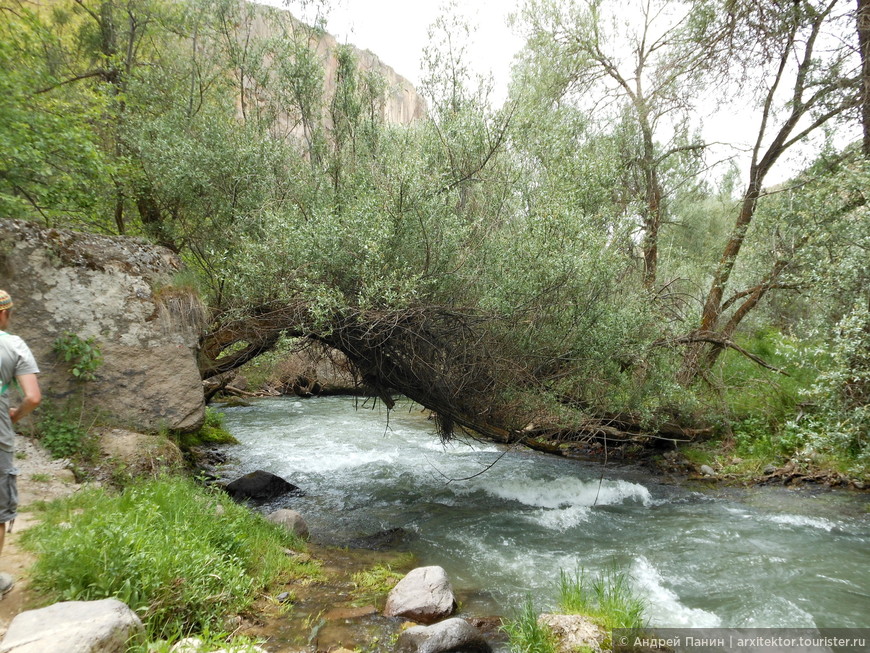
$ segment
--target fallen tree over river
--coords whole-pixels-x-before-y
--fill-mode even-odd
[[[502,337],[504,317],[491,315],[478,310],[441,306],[420,306],[395,310],[352,309],[333,316],[319,330],[307,326],[314,322],[304,303],[260,306],[235,319],[227,312],[202,339],[200,363],[204,380],[226,374],[274,347],[282,336],[315,341],[344,353],[361,379],[390,409],[394,404],[393,396],[400,393],[432,411],[439,436],[446,442],[458,431],[470,432],[503,443],[519,443],[558,454],[558,443],[567,441],[614,445],[685,441],[707,433],[707,429],[691,429],[663,419],[649,425],[633,415],[597,412],[580,398],[553,394],[551,381],[571,371],[572,357],[565,355],[531,355],[518,349],[508,338]],[[530,415],[523,395],[551,395],[563,410],[561,415],[541,413]]]

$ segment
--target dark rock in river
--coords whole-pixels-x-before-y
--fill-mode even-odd
[[[250,499],[257,502],[266,502],[288,494],[296,496],[304,496],[304,491],[280,477],[265,471],[257,470],[241,477],[231,482],[224,487],[225,491],[236,501]]]
[[[351,540],[346,544],[351,548],[379,551],[391,550],[395,549],[405,541],[409,533],[404,528],[391,528],[371,535],[358,537]]]

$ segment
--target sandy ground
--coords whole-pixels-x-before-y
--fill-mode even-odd
[[[19,435],[16,440],[16,464],[19,470],[18,484],[19,496],[19,515],[14,524],[12,532],[8,534],[0,559],[0,571],[11,573],[16,580],[16,585],[0,602],[0,637],[4,634],[15,615],[27,609],[31,597],[28,591],[28,570],[34,559],[32,555],[19,547],[20,533],[37,522],[31,507],[38,501],[47,501],[73,493],[81,486],[76,483],[73,473],[66,467],[66,460],[55,460],[34,440]]]

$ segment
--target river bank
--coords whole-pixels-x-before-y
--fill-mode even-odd
[[[732,623],[753,613],[755,601],[770,607],[761,617],[776,625],[785,613],[829,626],[836,610],[849,626],[862,622],[861,568],[870,538],[866,494],[828,490],[821,487],[733,487],[716,480],[684,474],[651,476],[641,465],[610,464],[606,467],[475,442],[443,448],[432,435],[425,414],[409,409],[389,416],[357,406],[348,398],[308,401],[280,398],[227,410],[229,428],[249,447],[248,436],[282,425],[280,437],[244,450],[244,464],[268,468],[266,454],[290,453],[290,465],[275,471],[304,487],[310,494],[292,502],[308,518],[314,535],[309,554],[329,572],[318,583],[296,587],[293,605],[280,603],[277,591],[259,600],[254,611],[236,624],[238,632],[269,639],[281,651],[307,651],[362,647],[395,637],[399,624],[379,616],[379,597],[363,598],[354,576],[381,564],[401,574],[415,564],[443,563],[455,584],[465,616],[472,619],[511,614],[531,592],[541,609],[552,607],[552,593],[561,569],[602,569],[618,563],[636,579],[636,588],[653,604],[652,618],[659,624]],[[78,489],[67,469],[28,450],[37,443],[23,439],[20,482],[23,496],[49,499]],[[834,600],[837,607],[817,615],[812,604],[778,591],[781,583],[818,594],[821,604]],[[0,605],[0,620],[29,603],[24,581]],[[350,541],[390,533],[388,551],[349,548]],[[28,563],[16,550],[17,532],[1,560],[5,570],[22,571]],[[849,606],[825,594],[840,581],[856,592]],[[716,594],[747,605],[727,618],[715,604]],[[498,621],[483,620],[495,642],[499,636]],[[389,494],[391,486],[412,501],[400,504]],[[493,528],[483,517],[491,512],[504,523]],[[546,549],[551,541],[561,542],[562,553]],[[741,576],[747,568],[758,576],[757,583]],[[827,551],[830,561],[806,554]],[[359,429],[362,424],[370,432],[365,441]],[[474,545],[477,532],[486,536]],[[229,473],[245,471],[237,464]]]

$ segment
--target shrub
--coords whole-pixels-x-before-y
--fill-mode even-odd
[[[284,554],[283,548],[303,549],[304,543],[296,536],[237,505],[217,491],[204,490],[185,479],[164,478],[135,483],[116,496],[99,490],[85,491],[49,505],[42,523],[24,534],[24,545],[40,555],[32,570],[32,586],[51,600],[92,600],[115,596],[142,615],[150,638],[172,638],[206,630],[220,630],[226,616],[245,610],[267,584],[318,574],[318,568],[310,563],[296,563]]]
[[[870,467],[870,311],[859,304],[837,324],[829,338],[828,352],[830,359],[813,384],[802,392],[807,410],[805,415],[798,415],[786,424],[785,431],[795,442],[803,444],[802,454],[808,457],[819,455],[832,458],[852,473],[863,476]]]
[[[55,458],[72,458],[76,457],[89,458],[95,454],[96,446],[87,429],[81,423],[81,415],[74,415],[72,407],[68,405],[61,407],[46,401],[41,408],[37,431],[41,443],[51,454]]]
[[[102,363],[102,354],[93,337],[84,339],[73,333],[67,333],[54,341],[54,350],[66,363],[70,364],[70,372],[75,379],[87,381],[96,379],[95,371]]]

